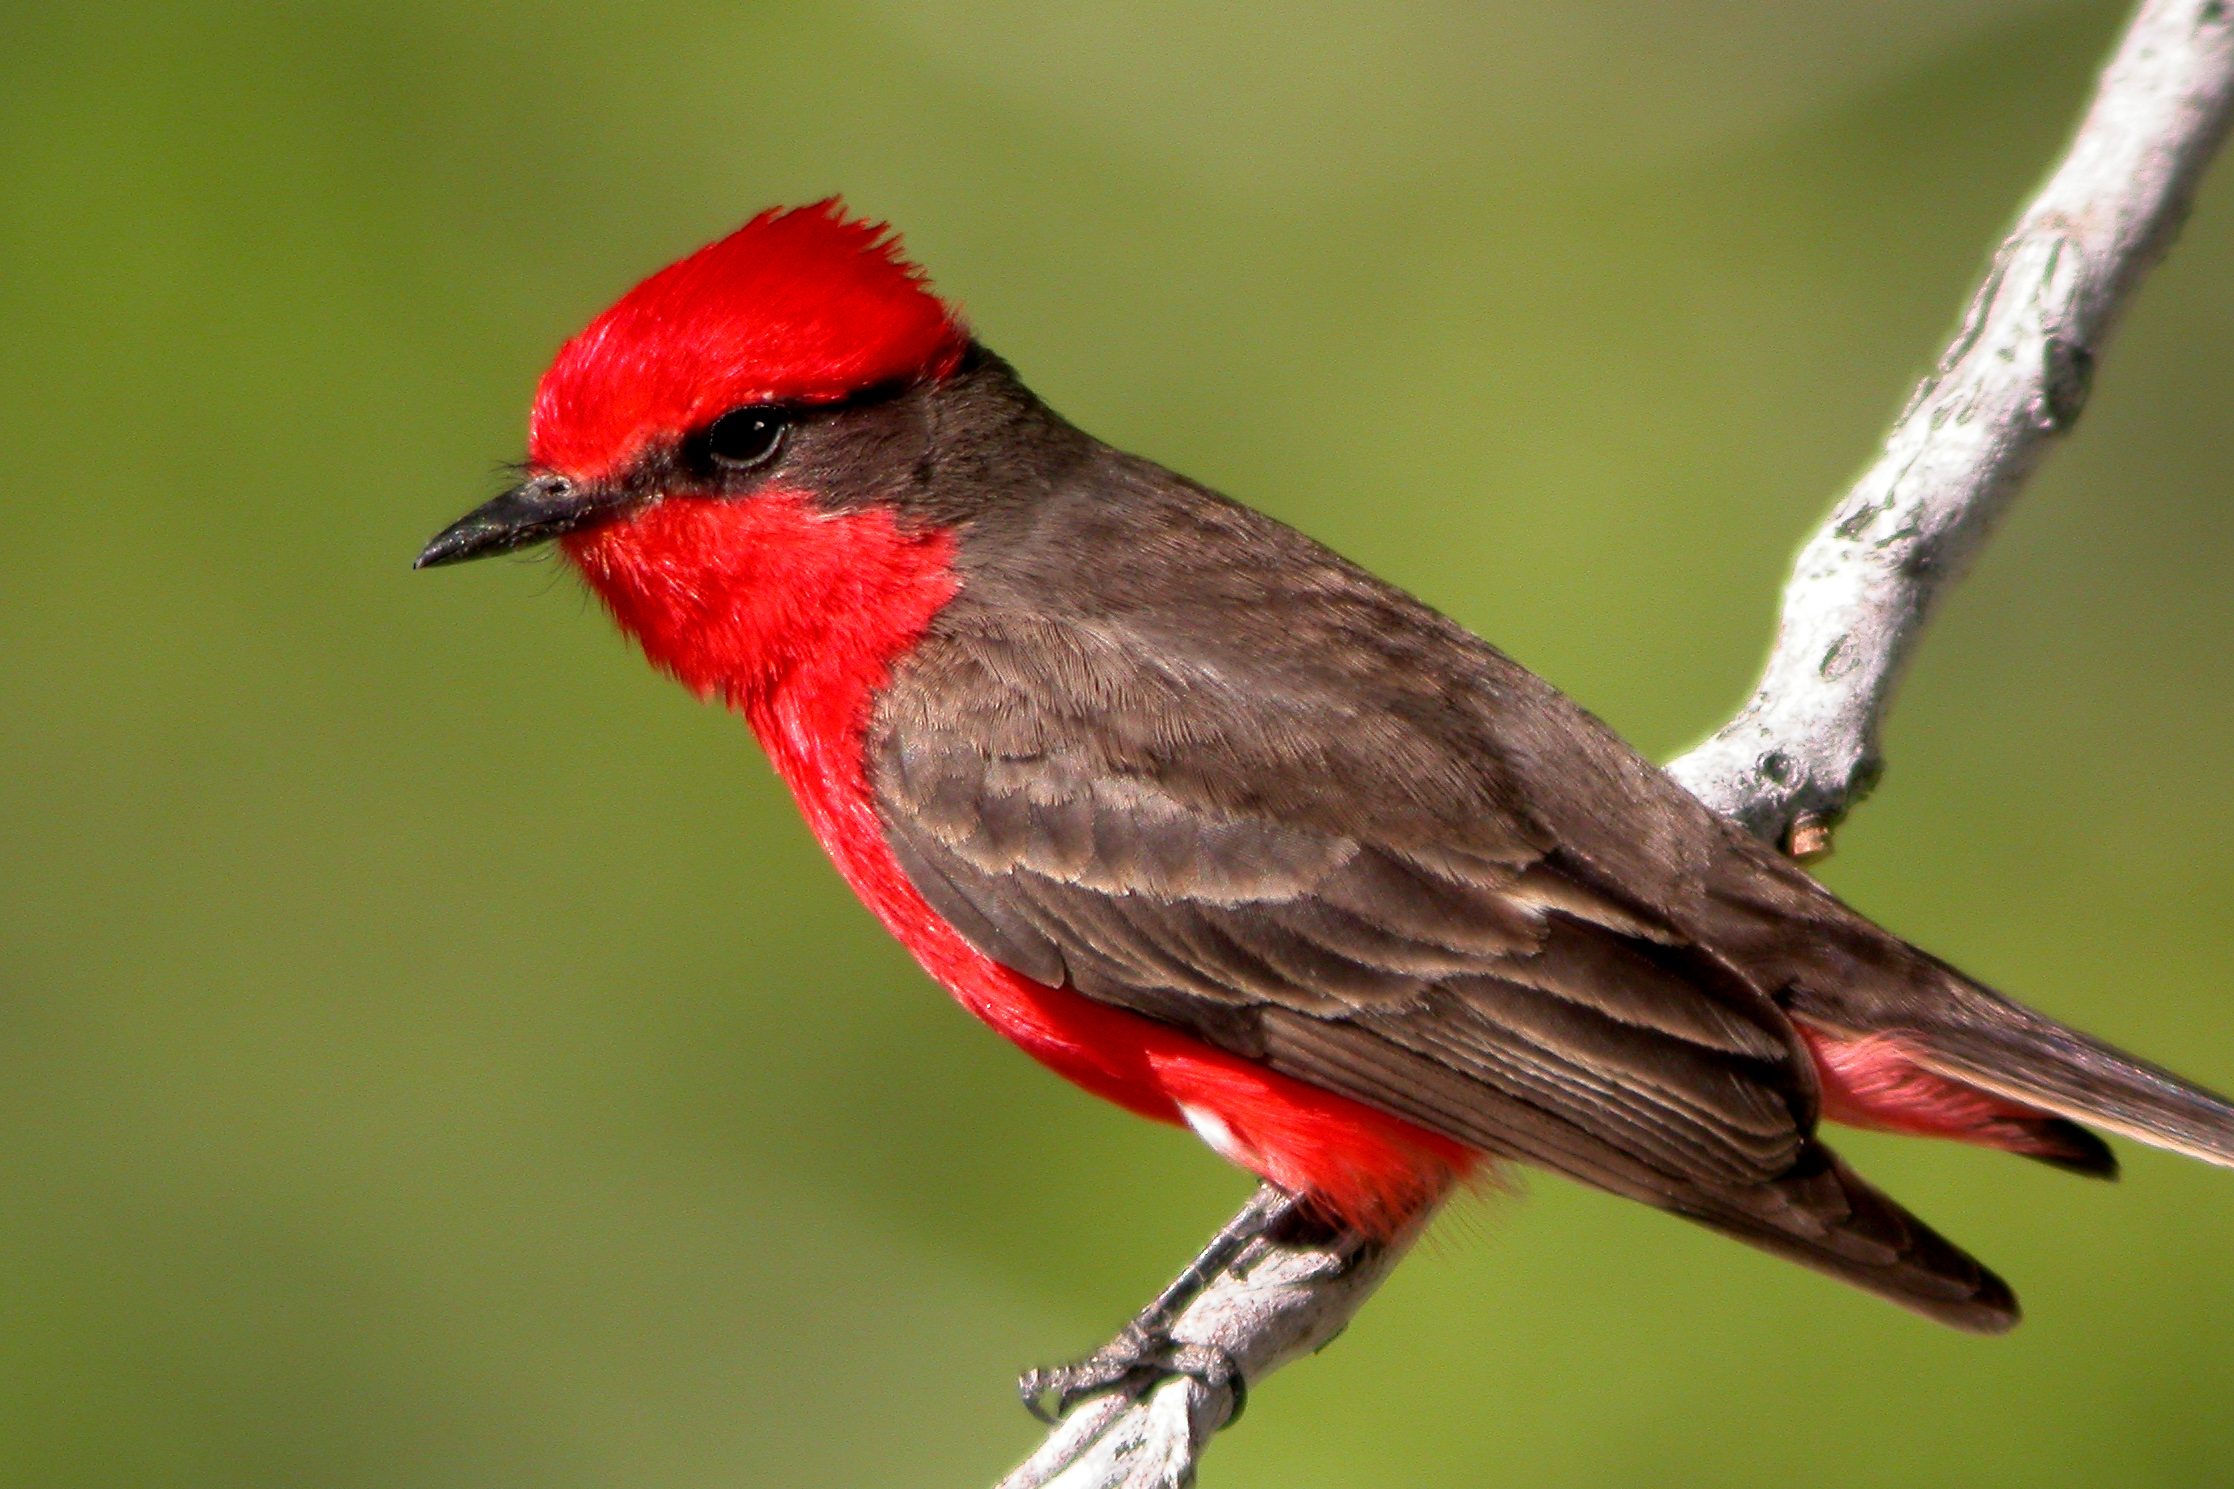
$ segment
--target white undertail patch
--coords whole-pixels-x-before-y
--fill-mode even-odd
[[[1214,1151],[1229,1162],[1246,1167],[1246,1150],[1226,1122],[1215,1113],[1203,1107],[1182,1103],[1179,1108],[1188,1126]]]

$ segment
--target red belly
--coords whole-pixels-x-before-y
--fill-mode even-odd
[[[1047,987],[992,963],[969,948],[938,945],[961,940],[942,925],[930,936],[897,930],[924,964],[971,1011],[1055,1072],[1143,1116],[1190,1126],[1224,1157],[1363,1232],[1385,1235],[1471,1170],[1480,1157],[1457,1143],[1360,1103],[1300,1082],[1199,1041],[1170,1026],[1093,1001],[1073,991]]]

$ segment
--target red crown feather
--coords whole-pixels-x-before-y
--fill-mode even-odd
[[[645,279],[562,348],[540,385],[531,417],[530,457],[534,464],[588,480],[611,474],[655,440],[680,434],[740,404],[832,401],[884,382],[942,376],[959,358],[969,336],[958,316],[930,290],[921,271],[902,257],[900,241],[885,224],[848,218],[839,198],[791,210],[770,209],[730,234]]]

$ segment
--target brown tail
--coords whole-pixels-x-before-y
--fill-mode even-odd
[[[1848,1040],[1890,1035],[1909,1059],[1935,1074],[2050,1116],[2079,1122],[2215,1164],[2234,1168],[2234,1102],[2002,997],[1920,952],[1915,952],[1914,981],[1907,987],[1849,986],[1828,997],[1798,986],[1788,994],[1787,1007],[1802,1022]],[[2068,1139],[2068,1128],[2046,1130]]]
[[[1792,1171],[1771,1184],[1702,1193],[1696,1203],[1680,1202],[1671,1207],[1709,1227],[1873,1293],[1934,1320],[1972,1333],[1995,1334],[2012,1329],[2022,1316],[2014,1294],[2004,1281],[1857,1175],[1826,1146],[1811,1141]]]

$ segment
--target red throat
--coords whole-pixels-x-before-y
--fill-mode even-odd
[[[888,510],[827,514],[805,492],[765,491],[745,500],[669,496],[629,519],[563,539],[565,552],[652,662],[702,697],[720,696],[760,726],[778,698],[816,697],[852,713],[828,721],[857,736],[871,692],[959,586],[952,575],[953,534],[943,529],[904,533]]]
[[[1224,1156],[1370,1233],[1388,1233],[1471,1168],[1476,1157],[1460,1146],[1365,1106],[1296,1082],[1154,1022],[1023,977],[987,959],[942,920],[910,885],[884,841],[867,778],[863,741],[875,693],[956,590],[951,532],[906,532],[883,510],[830,516],[803,495],[772,493],[741,501],[669,499],[624,522],[563,540],[568,556],[651,660],[701,696],[719,696],[746,716],[815,833],[851,887],[929,972],[975,1014],[1060,1075],[1143,1116],[1192,1126]]]

